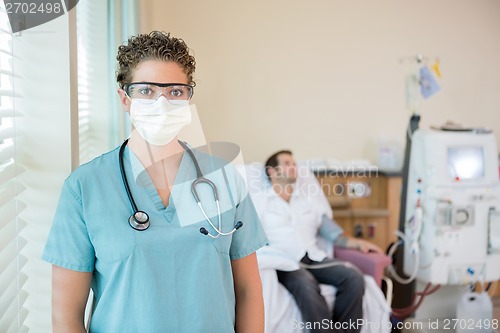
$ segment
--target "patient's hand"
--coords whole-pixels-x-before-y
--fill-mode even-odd
[[[365,240],[356,238],[350,238],[348,241],[348,247],[351,248],[357,249],[359,251],[364,253],[373,252],[381,254],[384,254],[384,252],[380,247],[375,244]]]

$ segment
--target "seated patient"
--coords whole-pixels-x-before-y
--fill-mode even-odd
[[[300,265],[295,265],[298,269],[290,271],[277,270],[278,279],[280,283],[286,287],[293,296],[301,312],[303,321],[313,323],[320,323],[325,319],[332,319],[336,322],[353,322],[363,318],[362,307],[362,299],[364,292],[364,280],[361,274],[354,268],[342,265],[340,261],[327,258],[327,254],[317,245],[317,237],[320,231],[323,236],[327,235],[336,246],[356,249],[363,252],[373,251],[380,253],[384,253],[378,246],[361,239],[350,238],[342,235],[342,229],[323,213],[314,199],[296,187],[297,169],[294,159],[290,151],[280,151],[270,156],[265,165],[266,172],[271,184],[267,191],[261,193],[255,198],[254,202],[269,240],[269,244],[267,249],[284,256]],[[325,300],[320,292],[319,284],[333,285],[337,290],[332,318]],[[348,329],[343,332],[360,332],[361,326],[354,329]]]

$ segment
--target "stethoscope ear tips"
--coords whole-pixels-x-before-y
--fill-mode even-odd
[[[215,229],[217,233],[217,235],[215,236],[211,235],[205,227],[201,227],[199,230],[203,235],[207,235],[211,237],[212,238],[217,238],[222,235],[222,236],[226,236],[230,235],[243,226],[243,222],[239,221],[234,225],[234,227],[230,232],[226,233],[224,233],[217,229]]]

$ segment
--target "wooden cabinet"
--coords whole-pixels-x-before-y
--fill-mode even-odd
[[[349,235],[366,239],[378,245],[385,251],[390,243],[397,240],[394,231],[398,229],[399,220],[400,195],[402,182],[400,174],[383,173],[373,169],[369,170],[347,172],[341,171],[317,171],[316,175],[333,209],[335,220],[345,231]]]

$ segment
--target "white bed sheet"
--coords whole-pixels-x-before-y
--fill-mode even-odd
[[[286,333],[307,332],[307,330],[301,328],[296,324],[302,322],[301,314],[292,296],[284,286],[280,284],[277,278],[276,271],[272,269],[261,269],[260,273],[262,281],[263,292],[265,311],[265,333]],[[390,333],[390,328],[389,317],[390,311],[382,292],[371,276],[365,275],[365,294],[363,299],[364,325],[361,333]],[[335,298],[335,287],[324,285],[320,285],[322,294],[325,298],[328,305],[331,305],[330,311],[332,310]]]

